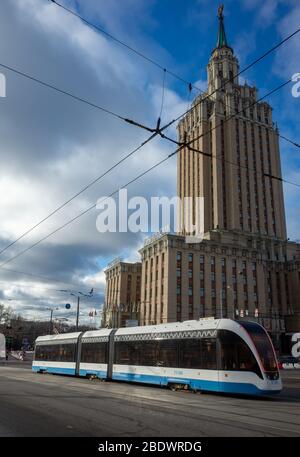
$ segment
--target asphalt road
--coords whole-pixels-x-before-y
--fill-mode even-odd
[[[300,370],[283,373],[284,391],[275,397],[262,399],[228,396],[213,394],[196,394],[189,392],[175,392],[162,388],[113,382],[106,382],[61,376],[32,374],[29,363],[15,362],[0,363],[0,437],[11,436],[44,436],[87,436],[103,437],[107,436],[128,437],[159,437],[163,436],[174,437],[194,436],[198,437],[221,436],[300,436]]]

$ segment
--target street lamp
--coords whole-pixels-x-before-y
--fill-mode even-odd
[[[86,298],[91,298],[93,295],[93,287],[90,292],[87,294],[80,292],[75,292],[75,293],[69,290],[60,290],[60,292],[70,293],[70,295],[77,297],[77,304],[76,321],[76,331],[78,331],[79,323],[80,304],[80,300],[81,296],[88,297]]]
[[[49,333],[51,336],[52,332],[52,328],[53,314],[54,310],[58,310],[60,308],[56,307],[52,308],[49,307],[45,309],[49,311],[50,311],[50,315],[49,328]]]

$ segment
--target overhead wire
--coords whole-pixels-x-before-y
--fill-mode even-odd
[[[165,138],[171,140],[161,133],[166,128],[171,125],[182,117],[190,112],[197,105],[195,105],[184,113],[175,119],[170,122],[165,126],[161,130],[158,122],[156,129],[151,129],[136,122],[125,118],[102,107],[101,107],[89,102],[87,103],[117,117],[119,117],[127,122],[147,130],[153,132],[150,138],[152,138],[158,134]],[[284,43],[298,33],[300,29],[298,29],[276,45],[262,55],[244,69],[239,72],[236,76],[241,74],[248,69],[261,60]],[[73,198],[71,199],[45,218],[33,227],[27,232],[22,235],[16,240],[2,250],[0,253],[3,252],[18,241],[35,228],[54,214],[60,209],[71,201]],[[76,13],[73,12],[65,7],[54,0],[50,0],[54,3],[70,12],[88,24],[94,27],[94,25],[90,23]],[[210,97],[219,90],[221,90],[223,86],[220,87],[220,88],[205,96],[205,98],[200,100],[198,103],[202,103],[206,98]],[[84,191],[100,179],[100,177],[91,183],[74,196],[74,198]],[[27,75],[20,71],[16,71],[16,72],[33,80],[38,82],[42,82],[36,78]],[[20,253],[17,255],[0,265],[1,267],[10,261],[22,254]],[[65,225],[60,228],[60,229],[72,222],[78,218],[78,215]],[[56,91],[57,88],[43,82],[41,83],[48,87],[55,88]],[[160,67],[164,72],[164,76],[166,72],[171,73],[165,68],[161,66]],[[77,100],[87,102],[86,100],[79,98],[81,97],[74,96]],[[58,89],[59,92],[65,93],[67,96],[71,94],[62,90]],[[120,163],[130,156],[134,152],[132,152],[123,159]],[[191,87],[193,87],[191,83],[186,82],[188,85],[191,92]],[[2,64],[6,68],[14,71],[16,70],[9,67]],[[300,146],[291,140],[288,140],[292,143],[298,147]],[[41,240],[47,239],[50,235],[48,235]],[[25,250],[21,253],[27,252],[27,250],[32,248],[28,248]],[[224,84],[224,88],[227,84],[227,80]],[[163,97],[164,95],[164,83],[163,85]],[[57,230],[56,230],[50,234],[55,234]],[[197,139],[192,139],[190,143]],[[84,211],[82,215],[86,213],[88,211]],[[161,105],[163,108],[163,100]],[[175,139],[171,141],[176,142]],[[90,209],[95,206],[94,204]],[[145,141],[151,141],[149,139]],[[41,242],[39,240],[38,244]],[[37,245],[35,243],[33,246]],[[159,165],[157,164],[155,167]],[[70,95],[73,96],[73,94]]]
[[[74,222],[97,206],[97,204],[101,203],[114,195],[119,192],[120,189],[127,187],[131,184],[162,164],[167,160],[176,154],[185,147],[189,147],[191,143],[203,136],[209,133],[209,131],[201,135],[197,138],[189,141],[189,142],[180,143],[175,140],[170,139],[163,134],[160,133],[161,136],[175,143],[179,146],[174,152],[170,154],[165,158],[146,170],[142,173],[130,181],[126,184],[112,192],[109,196],[92,205],[56,229],[34,243],[14,256],[4,262],[0,264],[0,268],[2,268],[9,263],[18,258],[38,245],[49,238],[53,235],[69,225]],[[291,79],[272,90],[270,92],[260,99],[255,101],[253,104],[259,103],[262,99],[274,93],[284,87],[291,82]],[[206,153],[202,151],[195,151],[210,157],[212,157],[211,154]],[[224,122],[227,122],[230,118],[235,117],[236,113],[230,117],[225,119]],[[216,126],[209,130],[213,130],[218,127]],[[284,182],[283,178],[278,177],[278,178]],[[290,182],[288,183],[296,185]]]
[[[173,72],[158,62],[151,58],[150,58],[140,51],[129,45],[97,25],[88,20],[78,13],[62,4],[56,0],[48,0],[79,19],[87,25],[107,36],[111,39],[159,68],[185,83],[190,89],[193,88],[205,95],[205,92],[198,87]],[[300,32],[300,27],[294,31],[273,46],[233,76],[233,79],[241,75],[248,70],[261,61],[284,44]],[[215,89],[212,93],[206,95],[204,99],[201,99],[200,103],[202,103],[205,99],[210,98],[217,92],[225,88],[229,81],[225,81],[220,87]],[[194,106],[173,120],[173,124],[176,122],[190,112],[195,106]],[[280,136],[298,147],[300,147],[298,143],[292,141],[283,136]]]

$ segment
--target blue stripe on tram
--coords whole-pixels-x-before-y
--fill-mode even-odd
[[[180,378],[171,377],[123,372],[113,372],[112,377],[113,380],[130,382],[137,382],[157,385],[166,386],[170,383],[187,384],[191,389],[198,390],[218,392],[239,394],[252,395],[267,395],[279,393],[281,389],[275,390],[263,390],[250,383],[226,382],[213,381],[200,379]],[[75,368],[54,367],[44,366],[32,366],[33,372],[46,371],[47,373],[75,375]],[[80,369],[79,375],[82,376],[90,375],[95,375],[100,378],[107,378],[107,372],[105,371]]]
[[[113,372],[112,379],[114,380],[138,382],[165,386],[171,383],[187,384],[191,389],[212,391],[216,392],[231,393],[251,395],[263,395],[274,394],[280,391],[266,390],[262,390],[253,384],[249,383],[224,382],[205,380],[200,380],[185,378],[177,378],[131,373]]]
[[[48,373],[74,375],[75,375],[75,368],[54,367],[45,366],[32,366],[32,370],[36,372],[39,371],[45,371]]]
[[[94,375],[100,378],[107,378],[107,371],[103,371],[87,369],[88,370],[82,369],[80,369],[79,374],[81,376]]]

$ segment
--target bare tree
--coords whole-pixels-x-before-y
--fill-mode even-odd
[[[0,304],[0,324],[7,324],[13,316],[14,314],[12,308],[6,306],[2,304]]]

